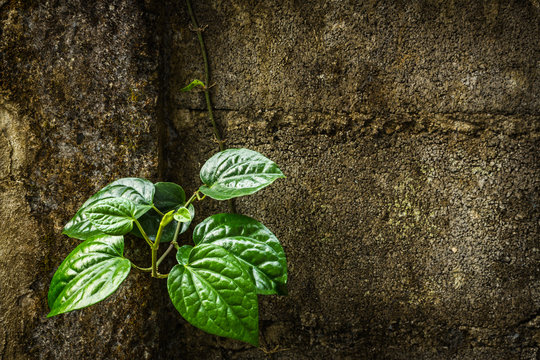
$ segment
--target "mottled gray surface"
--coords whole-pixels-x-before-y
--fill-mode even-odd
[[[540,340],[539,142],[540,118],[540,16],[532,2],[345,1],[270,2],[234,1],[196,2],[195,11],[203,25],[212,67],[217,117],[225,132],[226,146],[255,148],[276,161],[288,176],[265,191],[237,202],[239,210],[262,221],[280,237],[288,256],[290,274],[289,297],[261,297],[261,342],[271,355],[190,330],[183,324],[172,329],[182,335],[164,358],[183,355],[189,358],[204,358],[258,359],[405,358],[536,359]],[[196,188],[198,167],[215,150],[201,95],[174,92],[192,79],[202,77],[198,46],[181,5],[172,13],[171,92],[170,176]],[[224,205],[209,204],[201,218],[212,211],[227,209]]]
[[[44,318],[48,312],[46,296],[50,279],[62,260],[79,242],[60,234],[62,227],[86,198],[102,186],[117,178],[126,176],[157,177],[158,154],[156,102],[158,96],[157,47],[154,31],[155,16],[150,14],[143,4],[126,1],[97,2],[65,1],[1,1],[0,71],[0,222],[2,226],[0,232],[0,359],[63,359],[150,358],[157,345],[159,326],[155,321],[162,300],[151,298],[157,284],[134,272],[118,293],[98,306],[50,319]],[[138,258],[139,246],[126,245],[129,256]]]
[[[164,283],[133,273],[117,295],[96,307],[47,320],[46,293],[54,269],[77,242],[59,234],[64,223],[90,193],[121,175],[178,181],[190,192],[198,188],[198,169],[216,149],[201,94],[177,91],[194,78],[204,78],[196,35],[190,30],[184,2],[121,1],[100,2],[1,2],[0,79],[0,221],[6,224],[0,231],[0,293],[0,358],[87,359],[134,358],[253,359],[536,359],[540,354],[540,218],[539,214],[540,136],[540,12],[537,1],[281,1],[192,1],[207,42],[213,73],[215,112],[229,147],[246,147],[260,151],[277,162],[288,177],[257,194],[238,200],[238,210],[263,222],[281,239],[289,261],[289,297],[260,296],[261,349],[202,333],[182,320],[168,301]],[[214,212],[227,210],[226,204],[208,199],[198,205],[197,221]],[[129,256],[141,259],[138,246],[128,242]]]

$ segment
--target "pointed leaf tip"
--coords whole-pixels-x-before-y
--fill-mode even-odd
[[[87,307],[103,300],[112,294],[120,285],[130,272],[131,262],[123,257],[124,241],[122,236],[111,236],[107,235],[84,241],[72,251],[61,264],[51,280],[48,296],[48,302],[50,311],[47,317],[51,317],[60,314]]]
[[[220,152],[211,157],[202,167],[200,173],[200,177],[204,185],[200,186],[200,191],[204,194],[216,200],[225,200],[241,196],[252,194],[273,183],[276,179],[285,177],[284,175],[275,163],[256,151],[245,149],[230,149]]]

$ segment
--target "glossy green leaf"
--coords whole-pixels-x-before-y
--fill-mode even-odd
[[[115,291],[128,275],[131,268],[131,262],[123,257],[124,241],[122,236],[110,236],[106,235],[101,237],[84,241],[67,256],[58,269],[52,279],[48,295],[48,302],[50,310],[49,317],[92,305],[103,300]]]
[[[198,86],[199,86],[204,88],[205,86],[203,82],[199,80],[195,79],[189,84],[185,87],[181,89],[182,92],[186,92],[190,91],[194,88]]]
[[[271,231],[258,221],[247,216],[236,214],[223,213],[214,215],[207,218],[194,228],[193,239],[195,244],[213,244],[223,247],[232,254],[241,262],[247,266],[253,278],[259,294],[276,294],[283,295],[287,294],[286,286],[287,278],[287,265],[285,253],[279,241]]]
[[[152,205],[155,192],[155,188],[153,183],[145,179],[139,178],[123,178],[115,181],[105,187],[89,199],[83,206],[84,207],[98,198],[117,197],[121,197],[129,200],[136,204],[145,205]]]
[[[122,235],[128,233],[132,229],[134,220],[141,216],[151,208],[147,205],[136,205],[127,199],[115,197],[116,198],[109,198],[101,199],[93,203],[84,210],[82,215],[89,219],[92,225],[99,230],[110,235]]]
[[[178,184],[167,182],[157,182],[155,186],[154,204],[161,212],[165,213],[172,210],[175,210],[183,206],[186,200],[184,190]],[[154,242],[162,216],[153,210],[150,210],[138,219],[138,220],[150,239]],[[177,223],[177,221],[173,221],[163,228],[162,237],[160,243],[169,242],[173,239]],[[190,223],[185,223],[181,225],[180,234],[186,231],[189,227]],[[136,236],[142,238],[141,234],[137,227],[134,227],[131,233]],[[190,204],[189,209],[192,219],[195,215],[195,208]]]
[[[80,208],[72,219],[68,222],[64,228],[63,233],[73,238],[83,239],[87,239],[104,233],[97,228],[85,217],[82,214],[85,209],[97,201],[103,199],[108,198],[121,197],[131,201],[136,204],[141,205],[152,205],[152,200],[154,196],[154,186],[150,181],[139,178],[123,178],[115,181],[106,186],[87,200]]]
[[[240,340],[258,347],[258,308],[257,295],[250,276],[242,264],[224,248],[209,244],[204,244],[194,247],[184,246],[177,253],[178,265],[174,266],[169,275],[167,283],[170,297],[175,307],[186,320],[195,326],[209,333]]]
[[[82,210],[76,213],[74,217],[66,224],[62,233],[72,238],[84,240],[94,237],[98,235],[104,235],[104,233],[96,228],[87,218],[82,215]]]
[[[158,209],[164,213],[177,208],[183,205],[186,201],[185,197],[185,193],[182,187],[174,183],[168,182],[159,182],[155,184],[154,204]]]
[[[200,187],[200,191],[204,194],[216,200],[225,200],[254,193],[270,184],[277,179],[285,177],[276,164],[259,153],[248,149],[229,149],[218,153],[211,157],[202,167],[200,173],[200,177],[204,185]]]
[[[184,223],[191,222],[191,219],[192,221],[191,212],[187,209],[189,208],[181,207],[174,213],[174,218],[176,221]]]

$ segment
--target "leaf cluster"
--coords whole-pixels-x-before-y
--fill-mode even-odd
[[[258,345],[258,294],[286,295],[287,265],[284,251],[275,235],[260,222],[245,215],[226,213],[213,215],[200,222],[193,231],[193,245],[178,246],[177,235],[187,231],[195,215],[194,202],[208,197],[218,200],[225,200],[254,193],[284,176],[275,163],[255,151],[244,149],[230,149],[215,154],[203,166],[199,174],[203,184],[188,200],[181,186],[168,182],[153,183],[141,178],[125,178],[114,181],[89,198],[66,225],[63,233],[71,237],[83,240],[64,260],[54,275],[48,292],[49,317],[90,306],[103,300],[115,292],[128,275],[132,267],[149,272],[155,278],[167,278],[168,293],[174,306],[187,321],[204,331]],[[124,256],[124,236],[128,234],[144,239],[150,247],[152,267],[146,268],[137,266]],[[176,257],[178,263],[166,274],[160,274],[157,270],[160,262],[173,248],[177,250]],[[160,243],[170,243],[169,248],[158,261],[157,253]]]

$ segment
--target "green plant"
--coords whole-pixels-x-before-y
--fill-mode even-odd
[[[286,294],[287,266],[284,251],[275,235],[258,221],[244,215],[225,213],[210,216],[196,226],[193,232],[194,246],[177,244],[178,235],[188,229],[195,213],[193,203],[208,197],[218,200],[226,200],[254,193],[284,176],[275,163],[255,151],[244,149],[229,149],[213,155],[201,168],[200,175],[203,184],[186,202],[184,190],[178,185],[168,182],[152,183],[148,180],[137,178],[120,179],[108,185],[87,200],[65,227],[64,234],[84,241],[67,256],[53,276],[48,295],[49,317],[89,306],[103,300],[114,292],[128,275],[132,266],[142,271],[149,272],[153,278],[166,278],[169,295],[175,307],[188,322],[207,332],[244,341],[258,347],[258,305],[257,294]],[[151,266],[147,268],[137,266],[123,255],[125,234],[132,234],[145,240],[151,251]],[[177,264],[166,274],[159,273],[157,268],[172,249],[176,249]],[[158,260],[157,254],[160,244],[166,242],[172,243]]]

